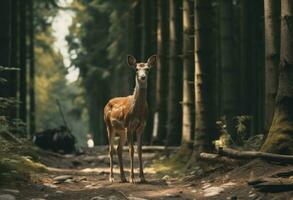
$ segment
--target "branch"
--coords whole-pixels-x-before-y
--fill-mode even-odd
[[[269,161],[273,161],[285,163],[293,163],[293,156],[291,155],[285,155],[269,153],[262,152],[256,151],[240,151],[228,148],[220,147],[218,150],[218,154],[222,156],[226,156],[231,158],[240,159],[254,159],[258,158]]]

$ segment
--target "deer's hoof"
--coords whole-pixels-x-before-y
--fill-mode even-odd
[[[121,183],[127,183],[128,181],[127,182],[126,178],[121,178],[120,184]]]
[[[146,179],[144,178],[140,178],[139,184],[140,183],[147,183]]]
[[[135,184],[135,179],[134,178],[130,178],[130,183]]]
[[[113,183],[114,181],[114,177],[110,177],[109,180],[109,181]]]

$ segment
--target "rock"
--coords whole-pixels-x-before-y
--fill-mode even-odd
[[[15,194],[19,194],[21,192],[19,190],[13,189],[2,189],[3,192],[6,192]]]
[[[210,187],[204,190],[204,197],[209,197],[214,196],[224,191],[225,190],[221,187],[217,187],[213,186],[214,187]]]
[[[107,199],[112,200],[119,200],[121,199],[116,196],[112,195]]]
[[[102,196],[96,196],[98,197],[93,197],[89,200],[105,200],[106,198]]]
[[[53,179],[53,180],[59,182],[63,182],[68,179],[72,179],[74,178],[70,175],[60,175],[62,176],[58,176],[54,178]]]
[[[163,180],[167,180],[170,179],[170,176],[166,175],[162,177]]]
[[[133,200],[148,200],[144,198],[129,196],[131,197],[129,197],[126,199]]]
[[[31,198],[33,199],[29,199],[32,200],[47,200],[43,198]]]
[[[16,199],[15,196],[14,196],[10,194],[4,194],[0,195],[0,200],[15,200]]]
[[[50,188],[54,188],[52,189],[58,188],[58,186],[53,184],[44,183],[44,185]]]
[[[60,190],[58,190],[57,189],[56,194],[64,194],[64,192]]]

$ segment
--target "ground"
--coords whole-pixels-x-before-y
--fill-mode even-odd
[[[12,183],[7,183],[1,186],[0,195],[0,200],[4,199],[8,196],[23,200],[40,200],[44,199],[48,200],[75,199],[85,200],[120,199],[141,200],[146,199],[165,199],[169,200],[182,199],[289,199],[293,199],[293,191],[280,193],[260,193],[247,184],[247,181],[257,177],[266,176],[279,171],[285,171],[293,167],[291,166],[284,166],[257,160],[241,166],[229,166],[214,164],[208,164],[202,169],[196,166],[188,171],[181,169],[172,170],[172,166],[165,166],[169,163],[164,161],[165,157],[160,152],[152,151],[145,151],[143,154],[147,183],[142,184],[120,183],[117,162],[117,156],[115,156],[115,182],[111,184],[108,180],[109,174],[109,161],[106,147],[98,147],[84,151],[87,153],[78,156],[70,155],[63,156],[51,153],[49,153],[45,156],[40,157],[40,161],[47,166],[46,172],[36,172],[31,175],[31,180],[27,182],[19,181]],[[128,152],[124,150],[124,156],[125,170],[128,171]],[[136,161],[135,166],[139,166]],[[137,171],[136,176],[138,181]]]

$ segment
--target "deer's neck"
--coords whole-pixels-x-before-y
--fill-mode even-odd
[[[146,103],[147,87],[144,87],[140,86],[137,82],[136,84],[133,95],[133,111],[140,111],[140,109],[144,108],[144,107]]]

